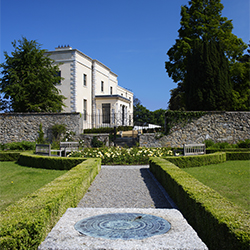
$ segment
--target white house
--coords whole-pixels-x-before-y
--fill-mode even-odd
[[[108,126],[133,125],[133,93],[130,91],[118,85],[117,75],[114,73],[106,66],[97,60],[92,59],[77,49],[73,49],[70,46],[58,47],[53,51],[46,52],[46,54],[55,61],[55,63],[59,65],[60,72],[59,73],[63,79],[58,87],[61,92],[66,98],[64,112],[78,112],[82,113],[83,119],[83,128],[90,128]]]

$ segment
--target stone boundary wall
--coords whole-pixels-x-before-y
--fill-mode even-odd
[[[50,128],[55,124],[66,124],[66,129],[75,132],[78,137],[83,130],[83,125],[82,118],[80,113],[4,113],[0,115],[0,144],[12,142],[29,141],[35,141],[38,137],[39,125],[42,124],[43,131],[44,133],[44,137],[49,139],[51,142],[52,136]]]
[[[217,143],[218,142],[227,142],[231,144],[234,144],[241,140],[250,139],[250,112],[218,112],[207,112],[207,114],[197,119],[195,119],[183,127],[182,128],[180,124],[174,127],[170,130],[170,134],[159,139],[155,139],[155,134],[145,134],[141,135],[139,140],[140,146],[151,147],[181,147],[187,143],[202,143],[206,140],[210,139]]]
[[[186,143],[202,143],[206,140],[210,139],[216,142],[221,142],[236,143],[240,140],[250,139],[250,112],[208,112],[206,115],[194,120],[182,127],[180,124],[171,129],[170,134],[159,139],[155,138],[157,137],[154,133],[141,135],[139,139],[140,146],[151,147],[181,147]],[[39,125],[42,123],[45,138],[52,139],[51,131],[50,128],[55,124],[66,124],[67,129],[76,133],[76,137],[85,140],[85,146],[89,146],[90,143],[94,135],[80,135],[83,131],[83,121],[80,113],[4,113],[0,115],[0,144],[11,142],[30,141],[35,141],[38,137]],[[97,138],[108,145],[108,135],[104,135]]]

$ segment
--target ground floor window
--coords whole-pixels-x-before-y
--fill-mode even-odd
[[[85,122],[87,119],[87,101],[85,98],[83,101],[83,118]]]
[[[106,104],[102,104],[102,117],[103,123],[107,123],[110,124],[110,103],[104,103]]]

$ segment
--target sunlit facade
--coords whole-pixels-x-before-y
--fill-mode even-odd
[[[133,125],[133,93],[130,91],[118,85],[117,75],[114,73],[106,66],[97,60],[92,59],[77,49],[73,49],[69,46],[65,47],[58,46],[54,51],[50,51],[45,53],[59,65],[60,72],[59,73],[63,79],[57,87],[66,98],[64,112],[78,112],[82,113],[84,128],[90,128],[108,126]]]

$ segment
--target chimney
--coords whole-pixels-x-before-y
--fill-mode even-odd
[[[56,48],[55,49],[56,51],[67,50],[72,50],[72,47],[68,46],[70,45],[65,46],[67,45],[62,46],[64,45],[60,46],[60,45]]]

